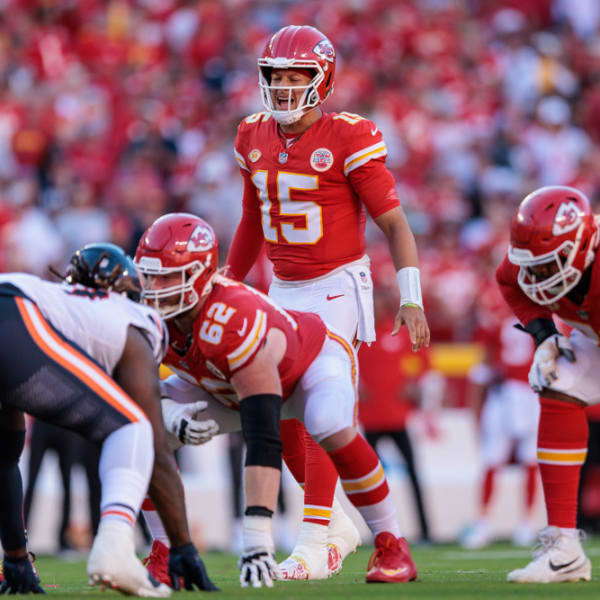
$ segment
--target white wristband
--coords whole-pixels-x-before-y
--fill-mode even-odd
[[[421,290],[419,269],[416,267],[403,267],[397,273],[397,279],[400,291],[400,305],[402,306],[406,304],[414,304],[423,309],[423,304]]]

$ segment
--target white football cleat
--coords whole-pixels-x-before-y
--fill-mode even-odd
[[[581,545],[582,531],[578,532],[578,537],[572,537],[564,534],[558,527],[549,526],[539,531],[539,542],[533,550],[533,560],[524,568],[511,571],[507,576],[508,582],[525,583],[547,583],[558,582],[591,581],[591,564],[589,559],[585,554]]]
[[[103,589],[106,587],[118,590],[124,594],[145,597],[155,597],[164,598],[171,596],[171,589],[167,586],[158,582],[151,577],[136,555],[133,537],[133,530],[128,526],[122,526],[120,522],[101,522],[88,558],[87,571],[90,585],[100,584]]]
[[[361,543],[360,533],[352,520],[345,512],[335,498],[331,520],[328,531],[327,545],[328,547],[328,564],[329,576],[337,574],[342,570],[342,564],[344,559],[350,554],[355,552],[357,548]]]
[[[479,549],[488,546],[492,543],[493,539],[492,531],[488,522],[484,520],[479,520],[468,526],[464,533],[459,540],[459,544],[462,548],[469,549]]]
[[[327,532],[328,528],[323,525],[302,521],[295,547],[288,558],[279,564],[281,579],[286,580],[326,579],[329,575],[328,566]]]

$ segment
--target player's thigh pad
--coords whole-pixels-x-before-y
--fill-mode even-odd
[[[103,370],[97,362],[48,323],[31,300],[20,297],[0,296],[0,339],[11,341],[0,345],[0,381],[3,392],[1,402],[48,423],[77,432],[90,441],[100,442],[117,429],[131,422],[146,420],[145,414]]]
[[[357,367],[356,362],[356,355],[345,341],[346,346],[328,337],[320,353],[311,364],[298,383],[292,395],[284,404],[281,418],[297,418],[302,421],[313,438],[318,442],[345,428],[355,426],[356,403],[357,399],[356,388]]]
[[[570,337],[576,360],[571,364],[561,355],[557,361],[557,372],[558,378],[548,388],[561,392],[578,399],[589,405],[600,403],[600,350],[596,341],[574,329]]]
[[[502,385],[491,386],[488,392],[482,409],[480,429],[480,440],[482,461],[485,466],[498,466],[504,463],[508,460],[511,446],[511,443],[507,426],[506,409],[502,387]]]
[[[240,412],[235,408],[231,408],[226,406],[213,397],[201,387],[185,380],[177,375],[172,375],[160,382],[161,390],[161,395],[167,396],[176,402],[184,404],[200,401],[204,401],[208,404],[206,409],[199,418],[203,420],[213,419],[219,426],[219,434],[237,431],[241,431]]]
[[[327,277],[312,282],[291,286],[283,286],[273,283],[269,290],[269,296],[285,309],[317,313],[327,325],[337,330],[348,340],[352,342],[356,336],[359,320],[359,304],[355,285],[352,276],[344,270]]]

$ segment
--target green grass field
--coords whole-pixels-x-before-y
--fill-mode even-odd
[[[280,582],[272,589],[239,589],[235,556],[224,553],[208,553],[203,557],[211,576],[222,591],[217,598],[283,598],[287,600],[314,599],[412,598],[423,599],[519,599],[574,598],[583,600],[600,598],[600,538],[587,541],[584,547],[597,571],[589,583],[539,585],[508,584],[504,581],[508,570],[526,565],[530,555],[528,551],[514,548],[507,544],[496,544],[486,550],[466,551],[452,545],[413,547],[413,555],[419,569],[419,582],[396,585],[364,584],[365,567],[371,551],[371,547],[363,548],[346,560],[341,574],[326,581],[312,582]],[[69,563],[50,557],[39,557],[36,564],[48,595],[55,599],[99,596],[102,592],[87,585],[84,562]],[[183,592],[182,598],[199,597],[201,592]],[[104,598],[120,595],[113,591],[105,591]]]

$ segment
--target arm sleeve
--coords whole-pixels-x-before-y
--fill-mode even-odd
[[[261,215],[255,188],[248,174],[242,171],[244,179],[244,188],[242,217],[234,235],[227,257],[226,262],[229,268],[229,276],[240,281],[244,279],[256,261],[262,248],[264,241],[262,230]]]
[[[376,218],[388,211],[400,205],[400,201],[397,197],[394,178],[385,165],[383,157],[379,159],[373,159],[360,167],[350,172],[348,178],[354,190],[366,208],[372,219]]]
[[[519,321],[525,326],[533,320],[538,318],[552,320],[552,312],[543,306],[537,304],[528,298],[520,289],[517,282],[518,267],[509,262],[507,255],[497,269],[496,274],[496,278],[502,294],[505,300]]]

